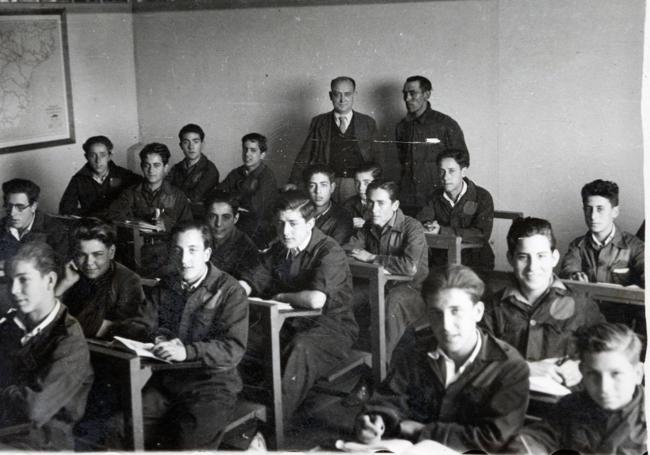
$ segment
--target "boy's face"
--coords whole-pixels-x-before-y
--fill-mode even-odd
[[[306,241],[310,235],[315,223],[313,218],[308,221],[305,220],[299,210],[287,210],[279,212],[277,224],[277,231],[284,246],[289,249],[298,247]]]
[[[461,168],[454,158],[443,158],[440,162],[439,171],[440,179],[444,186],[444,191],[448,194],[457,194],[462,190],[463,179],[466,175],[466,168]]]
[[[223,202],[215,202],[210,207],[206,217],[212,233],[213,237],[220,240],[227,237],[234,229],[238,218],[238,214],[234,214],[230,204]]]
[[[9,226],[19,230],[26,229],[30,224],[34,218],[36,210],[38,206],[37,202],[30,204],[27,194],[23,193],[10,193],[5,195],[4,204],[5,211],[8,218]]]
[[[382,227],[387,224],[399,207],[399,201],[392,201],[388,192],[385,190],[379,188],[372,191],[367,195],[368,199],[369,209],[371,210],[372,218],[372,223],[377,226]]]
[[[166,174],[168,165],[164,164],[162,157],[158,154],[147,154],[141,164],[141,168],[144,176],[147,182],[153,186],[162,182]]]
[[[192,162],[196,161],[200,158],[202,151],[203,146],[203,142],[199,134],[194,132],[190,132],[183,134],[180,144],[179,144],[185,156],[188,160]]]
[[[108,247],[101,241],[94,238],[90,240],[80,240],[74,258],[75,264],[81,273],[89,279],[95,279],[104,275],[109,269],[115,254],[115,245]]]
[[[180,233],[175,237],[174,248],[179,260],[178,267],[178,271],[185,283],[193,283],[200,278],[205,271],[212,252],[210,247],[206,248],[200,231],[196,229],[191,229]]]
[[[618,206],[613,207],[609,199],[601,196],[589,196],[583,203],[583,210],[585,222],[591,233],[598,235],[607,236],[611,231],[615,220],[620,212]]]
[[[602,408],[608,410],[617,410],[628,404],[631,400],[636,386],[641,383],[643,376],[643,368],[640,362],[633,364],[622,351],[605,351],[596,353],[589,353],[584,355],[580,364],[580,369],[583,376],[583,383],[590,397]]]
[[[252,141],[248,140],[243,144],[242,159],[244,164],[248,171],[252,171],[258,168],[265,156],[265,152],[262,152],[259,147],[259,143],[256,141]]]
[[[443,290],[437,293],[428,305],[427,314],[430,325],[441,349],[452,359],[462,358],[470,354],[476,343],[476,326],[483,316],[484,306],[482,302],[473,303],[468,293],[461,289],[452,288]]]
[[[311,199],[317,207],[324,207],[328,205],[335,187],[335,183],[331,182],[329,178],[326,174],[318,173],[314,173],[310,178],[308,182],[308,190]]]
[[[56,273],[52,272],[43,275],[34,265],[33,261],[29,260],[20,260],[13,265],[8,272],[11,282],[11,287],[10,292],[13,306],[22,314],[37,322],[45,317],[52,307],[54,302],[54,290],[57,279]]]
[[[105,144],[100,143],[96,143],[91,146],[89,150],[85,155],[86,159],[94,174],[102,176],[108,172],[108,166],[111,156],[111,152],[107,148]]]
[[[552,250],[550,240],[545,236],[540,234],[536,234],[532,236],[520,238],[517,243],[517,246],[514,252],[508,254],[508,259],[519,284],[523,291],[528,292],[538,292],[543,291],[550,286],[553,273],[553,269],[559,260],[559,254],[557,250]]]
[[[359,172],[355,174],[354,180],[355,188],[360,197],[362,201],[366,201],[367,199],[366,191],[369,184],[375,180],[372,175],[372,171],[368,171],[366,172]]]

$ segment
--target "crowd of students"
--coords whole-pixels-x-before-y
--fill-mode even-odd
[[[199,362],[199,368],[156,372],[143,391],[146,447],[159,449],[215,449],[231,417],[242,382],[253,381],[266,340],[249,316],[247,295],[288,302],[292,307],[321,310],[316,317],[290,319],[281,330],[284,418],[310,412],[302,405],[314,382],[345,361],[354,345],[368,336],[370,322],[368,285],[353,280],[349,260],[378,264],[389,274],[410,276],[410,281],[391,281],[386,290],[386,343],[390,366],[386,381],[374,385],[366,373],[342,403],[361,408],[353,432],[360,442],[371,444],[382,438],[432,439],[460,451],[550,453],[563,447],[587,453],[643,453],[646,436],[639,337],[625,325],[606,321],[598,306],[559,278],[644,286],[643,241],[615,226],[619,208],[617,184],[599,179],[583,186],[581,194],[588,232],[572,242],[562,262],[550,222],[534,217],[514,219],[507,236],[507,259],[513,270],[507,285],[486,292],[495,256],[489,245],[494,214],[491,194],[466,177],[471,159],[465,147],[441,149],[434,158],[439,183],[425,196],[416,177],[410,195],[415,204],[402,204],[399,183],[382,179],[382,170],[355,142],[354,132],[375,130],[374,120],[351,112],[350,77],[332,80],[333,115],[315,118],[289,184],[280,189],[272,171],[264,162],[269,148],[265,136],[253,132],[242,137],[242,164],[220,181],[217,167],[203,154],[205,135],[200,126],[188,123],[178,134],[184,159],[168,170],[171,153],[165,144],[149,143],[140,152],[142,178],[112,163],[113,143],[105,136],[90,137],[83,146],[87,163],[72,178],[61,199],[59,214],[78,217],[71,221],[47,215],[38,209],[39,186],[29,180],[14,179],[2,184],[5,214],[1,222],[0,249],[9,301],[1,300],[0,337],[0,427],[27,424],[25,431],[0,435],[2,447],[38,449],[74,449],[74,432],[120,449],[120,408],[101,378],[93,375],[85,338],[111,339],[115,334],[151,343],[153,353],[170,362]],[[523,425],[529,401],[529,378],[535,376],[558,382],[574,391],[559,402],[551,420]],[[128,269],[128,248],[111,223],[124,220],[152,223],[165,235],[152,235],[143,245],[141,271]],[[447,266],[446,253],[428,249],[425,235],[453,234],[485,246],[462,254],[463,266]],[[419,76],[404,85],[405,101],[411,117],[436,116],[429,106],[412,102],[426,89]],[[139,273],[160,279],[145,293]],[[411,179],[420,170],[410,167]]]

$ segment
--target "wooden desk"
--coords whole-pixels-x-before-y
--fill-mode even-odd
[[[461,264],[461,256],[462,250],[469,249],[482,248],[484,244],[481,242],[463,242],[462,237],[448,234],[436,234],[429,232],[425,232],[425,238],[429,248],[447,250],[448,254],[448,264]]]
[[[275,439],[273,446],[277,450],[282,449],[284,445],[284,421],[282,395],[282,380],[281,357],[280,332],[285,321],[290,318],[317,316],[321,314],[321,310],[280,309],[278,305],[267,301],[249,300],[249,306],[252,320],[255,315],[259,315],[264,333],[265,339],[269,340],[264,357],[268,364],[264,371],[267,381],[271,386],[271,398],[273,414],[274,435]]]
[[[144,451],[144,429],[142,403],[142,391],[145,386],[155,371],[174,369],[189,369],[202,367],[202,362],[185,362],[169,364],[141,358],[134,354],[109,347],[107,342],[89,340],[88,344],[91,355],[92,363],[100,362],[109,366],[121,389],[121,396],[124,403],[125,443],[128,448],[137,451]]]
[[[645,306],[645,290],[640,288],[635,288],[625,287],[617,284],[605,283],[589,283],[578,281],[563,279],[562,281],[569,287],[577,293],[583,293],[589,296],[596,301],[611,302],[639,306]]]
[[[142,262],[142,248],[144,244],[144,236],[165,236],[166,234],[162,226],[136,221],[130,221],[113,221],[113,223],[116,227],[125,229],[130,231],[132,238],[134,267],[136,271],[141,269]]]
[[[400,281],[407,282],[413,279],[409,276],[388,274],[381,266],[376,264],[366,263],[352,259],[350,259],[349,264],[353,277],[368,280],[369,284],[368,290],[369,296],[371,319],[371,325],[370,329],[371,335],[372,370],[375,383],[378,384],[386,377],[387,371],[386,333],[386,328],[385,324],[386,320],[385,287],[388,281]]]

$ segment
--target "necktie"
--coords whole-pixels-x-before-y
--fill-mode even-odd
[[[339,128],[341,133],[344,134],[347,128],[347,118],[343,116],[340,116],[339,119]]]

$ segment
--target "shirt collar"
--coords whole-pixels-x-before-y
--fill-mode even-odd
[[[332,201],[329,201],[328,206],[323,212],[316,216],[316,220],[317,219],[325,215],[329,212],[332,207]]]
[[[29,225],[22,232],[17,229],[13,227],[9,227],[9,232],[15,239],[19,241],[32,230],[33,225],[36,218],[36,211]]]
[[[612,230],[611,232],[605,239],[602,243],[592,234],[591,235],[591,239],[594,245],[598,248],[602,248],[608,245],[614,239],[616,232],[616,226],[612,224]]]
[[[181,287],[184,291],[193,292],[200,286],[205,279],[208,274],[209,270],[209,265],[205,270],[203,274],[201,276],[195,283],[190,285],[183,281],[181,283]]]
[[[28,333],[26,327],[22,321],[17,317],[13,319],[16,325],[25,333],[20,341],[22,346],[26,345],[31,339],[37,336],[48,326],[53,322],[61,307],[61,302],[57,299],[54,307],[45,319],[44,319],[35,327],[30,331]]]
[[[454,361],[438,346],[435,350],[428,353],[428,356],[434,360],[437,360],[441,358],[445,361],[446,367],[446,371],[445,386],[447,387],[457,379],[475,360],[479,355],[482,345],[482,338],[480,332],[477,327],[476,332],[477,340],[475,346],[467,360],[456,370]]]
[[[464,179],[463,178],[462,183],[461,190],[456,200],[453,200],[449,197],[447,193],[443,191],[443,198],[447,200],[451,206],[453,208],[467,192],[468,186]]]
[[[506,286],[503,293],[502,300],[513,299],[529,306],[531,305],[522,293],[516,283],[516,278],[513,278],[513,283]],[[538,300],[538,301],[542,301],[548,293],[552,290],[561,294],[565,294],[569,291],[564,284],[557,276],[553,275],[550,285]]]

